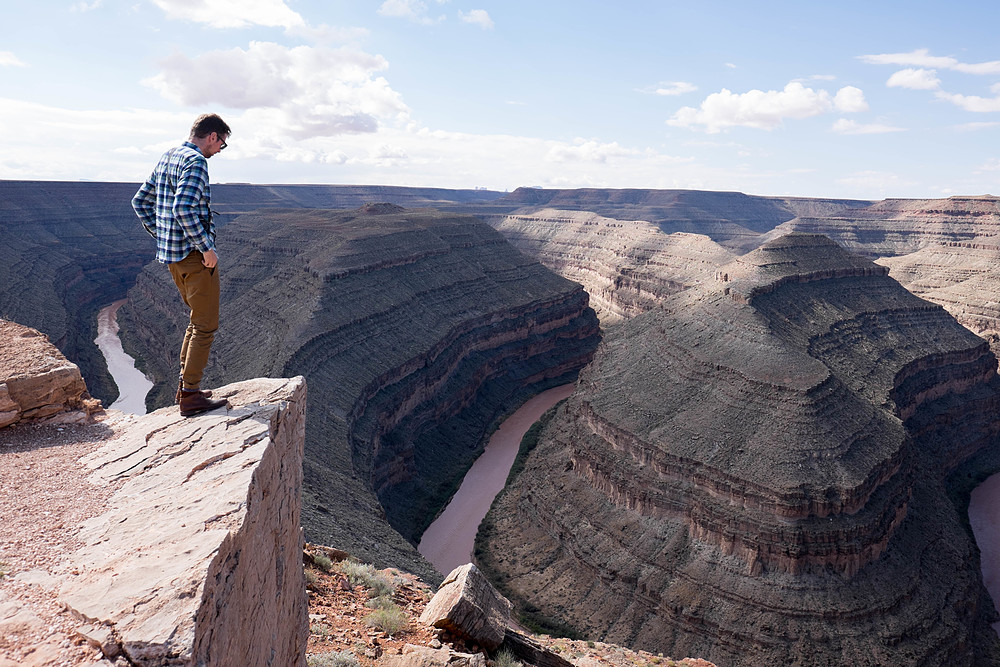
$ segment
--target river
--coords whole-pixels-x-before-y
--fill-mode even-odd
[[[433,564],[436,569],[445,576],[457,567],[472,562],[475,537],[479,526],[497,494],[503,489],[510,469],[516,457],[522,437],[533,424],[553,405],[572,394],[574,385],[568,384],[547,390],[529,400],[503,422],[465,476],[460,487],[445,509],[425,531],[418,546],[419,552]]]
[[[969,518],[981,556],[981,566],[984,583],[994,602],[994,606],[1000,609],[1000,473],[991,476],[972,491],[969,506]],[[1000,622],[992,624],[994,629],[1000,635]]]
[[[142,415],[146,413],[145,400],[146,396],[153,385],[135,366],[135,360],[124,352],[118,335],[119,327],[116,319],[118,310],[127,301],[123,299],[115,302],[104,308],[98,313],[98,334],[95,341],[105,358],[111,375],[119,390],[119,398],[109,407],[127,413]]]

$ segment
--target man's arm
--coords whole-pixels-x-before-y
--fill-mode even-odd
[[[151,175],[139,189],[132,199],[132,206],[143,226],[150,235],[156,238],[156,204],[155,187],[152,182],[153,177]]]

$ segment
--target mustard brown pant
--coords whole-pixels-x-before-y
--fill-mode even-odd
[[[198,389],[208,360],[212,343],[219,324],[219,298],[220,294],[218,266],[210,269],[202,265],[202,252],[192,251],[188,256],[178,262],[167,264],[184,303],[190,310],[190,320],[181,346],[180,357],[181,377],[185,389]]]

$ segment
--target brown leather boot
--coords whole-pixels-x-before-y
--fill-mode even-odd
[[[175,404],[179,404],[181,400],[182,396],[183,388],[183,380],[181,377],[178,382],[178,386],[175,395]],[[199,390],[205,398],[209,398],[213,395],[211,390]]]
[[[194,391],[182,390],[179,401],[181,416],[188,417],[219,408],[227,405],[228,401],[224,399],[220,400],[211,400],[204,392],[197,390]]]

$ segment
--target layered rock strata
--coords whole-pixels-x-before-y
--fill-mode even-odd
[[[0,319],[0,428],[22,420],[57,419],[66,422],[84,422],[92,412],[100,411],[100,402],[91,398],[77,366],[66,359],[45,335],[34,329]]]
[[[749,251],[762,243],[761,235],[784,223],[806,216],[829,216],[872,204],[867,201],[786,197],[763,197],[734,192],[716,192],[688,190],[616,189],[591,189],[553,190],[518,187],[516,191],[494,202],[493,209],[500,205],[517,207],[510,213],[524,217],[531,217],[545,209],[585,211],[621,221],[649,221],[666,234],[681,232],[706,235],[717,243],[738,253]],[[484,207],[483,213],[489,215],[490,207]]]
[[[812,215],[802,214],[775,227],[767,236],[774,237],[792,232],[819,233],[828,236],[850,251],[873,258],[906,255],[930,246],[938,246],[958,243],[975,245],[984,241],[987,246],[997,246],[996,238],[1000,230],[1000,197],[985,196],[955,196],[944,199],[887,199],[864,207],[847,209],[837,214]]]
[[[104,654],[114,657],[119,651],[134,665],[305,665],[308,613],[302,560],[303,538],[299,524],[306,395],[303,378],[247,381],[218,389],[217,395],[229,399],[230,407],[185,420],[171,407],[138,419],[118,437],[85,459],[94,484],[124,483],[109,502],[109,511],[86,522],[79,533],[84,546],[66,557],[60,599],[78,615],[98,626],[88,634],[101,637]]]
[[[985,342],[962,327],[940,307],[913,296],[873,263],[848,254],[823,236],[788,235],[718,270],[719,282],[679,294],[659,308],[610,330],[595,360],[580,377],[577,390],[544,431],[523,472],[495,504],[481,532],[477,555],[508,595],[591,636],[651,650],[700,656],[725,665],[968,664],[1000,654],[1000,644],[987,623],[996,614],[982,587],[975,544],[949,497],[945,477],[963,460],[997,443],[1000,390],[996,359]]]
[[[618,220],[587,212],[550,209],[544,209],[531,214],[515,214],[491,219],[491,224],[517,248],[535,258],[560,275],[583,284],[603,324],[609,324],[650,310],[668,296],[713,279],[715,270],[733,259],[735,255],[705,236],[681,232],[666,235],[657,225],[639,220]]]
[[[246,215],[226,226],[219,235],[223,292],[221,322],[206,380],[207,385],[262,375],[304,374],[310,384],[310,420],[307,429],[304,525],[311,541],[342,545],[358,556],[381,565],[398,565],[434,580],[439,577],[412,546],[479,452],[482,438],[496,419],[536,392],[572,380],[592,356],[599,337],[598,321],[581,286],[559,277],[512,247],[500,234],[475,218],[381,205],[351,211],[305,210]],[[120,314],[123,332],[161,385],[160,400],[169,400],[176,382],[176,352],[187,317],[167,272],[155,264],[143,272]]]

